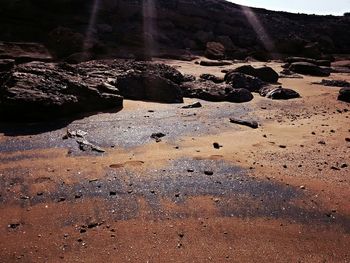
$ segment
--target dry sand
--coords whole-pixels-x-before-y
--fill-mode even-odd
[[[0,262],[261,262],[349,262],[350,226],[350,144],[345,139],[350,137],[350,104],[337,101],[338,88],[310,84],[321,79],[313,77],[299,79],[280,79],[281,84],[299,92],[303,98],[289,101],[274,101],[255,95],[254,100],[246,104],[204,103],[204,107],[183,112],[178,105],[172,105],[133,101],[125,101],[125,108],[119,113],[97,115],[71,123],[71,127],[89,127],[94,131],[114,121],[118,125],[138,125],[137,115],[150,119],[147,124],[162,132],[162,122],[171,117],[174,132],[181,126],[195,122],[198,127],[166,137],[159,144],[151,139],[130,145],[125,141],[139,138],[132,128],[123,142],[117,143],[103,155],[67,154],[67,149],[73,145],[50,145],[50,141],[61,141],[65,128],[41,134],[11,136],[5,132],[0,138],[0,184]],[[240,64],[224,67],[203,67],[190,62],[162,61],[184,72],[198,76],[204,72],[222,76],[221,70],[236,67]],[[257,120],[262,125],[256,130],[230,123],[226,115],[238,112],[244,107],[240,117]],[[332,74],[331,79],[350,80],[348,74]],[[266,64],[280,71],[281,64],[253,62],[254,66]],[[222,148],[214,150],[213,141],[222,144]],[[119,136],[107,129],[108,138]],[[212,170],[213,176],[203,174],[206,168]],[[197,100],[186,99],[186,104]]]

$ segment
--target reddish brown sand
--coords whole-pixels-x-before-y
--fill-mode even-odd
[[[108,149],[105,155],[67,155],[67,149],[63,147],[0,152],[0,177],[13,182],[1,180],[0,213],[0,262],[346,262],[350,262],[350,167],[350,144],[345,139],[350,137],[350,105],[336,100],[339,88],[310,85],[321,78],[305,77],[301,79],[279,79],[283,86],[299,91],[303,98],[289,101],[273,101],[255,95],[255,99],[247,104],[254,109],[244,118],[260,120],[261,126],[256,130],[234,125],[223,127],[220,132],[180,137],[171,142],[164,140],[159,143],[152,142],[129,148],[116,147]],[[172,183],[164,183],[161,174],[148,171],[163,171],[167,176],[172,162],[180,159],[221,161],[244,170],[245,176],[241,182],[254,180],[261,183],[247,186],[248,190],[237,195],[228,193],[230,189],[199,194],[194,190],[202,179],[198,174],[186,173],[175,180],[196,182],[182,187],[175,194],[170,190]],[[165,61],[171,65],[176,65],[180,71],[198,76],[202,73],[212,73],[222,77],[221,69],[240,65],[219,68],[202,67],[191,62]],[[151,108],[161,112],[171,110],[168,105],[145,102],[126,101],[124,112],[132,114],[138,110]],[[97,186],[80,196],[67,196],[68,190],[81,184]],[[115,193],[103,194],[113,179],[111,175],[115,171],[122,184]],[[350,76],[345,74],[332,74],[331,79],[350,80]],[[12,139],[7,135],[1,135],[0,143],[5,146]],[[24,142],[35,139],[35,135],[15,137]],[[100,119],[118,118],[118,113],[109,115],[101,114]],[[285,187],[290,187],[292,196],[286,201]],[[208,119],[198,108],[196,118]],[[219,149],[213,149],[213,141],[224,146]],[[261,190],[255,188],[266,183],[270,186]],[[279,63],[270,63],[275,68],[281,70]],[[216,103],[217,107],[225,107],[226,103]],[[139,188],[134,189],[135,182],[141,182]],[[186,103],[196,101],[187,99]]]

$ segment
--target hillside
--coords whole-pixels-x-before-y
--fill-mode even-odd
[[[136,0],[132,1],[118,0],[63,0],[46,1],[42,0],[2,0],[0,12],[0,41],[15,42],[43,42],[56,57],[64,57],[83,52],[93,57],[106,56],[132,56],[136,54],[157,55],[175,50],[188,50],[194,53],[204,53],[208,41],[221,42],[225,47],[225,57],[230,58],[236,58],[240,59],[250,56],[263,60],[268,59],[277,54],[299,55],[317,58],[321,58],[325,54],[350,53],[350,19],[347,15],[341,17],[308,15],[269,11],[264,9],[248,8],[221,0],[200,0],[196,1],[186,0],[150,0],[146,1]]]

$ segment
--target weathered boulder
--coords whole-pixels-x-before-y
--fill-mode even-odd
[[[255,68],[250,65],[244,65],[233,70],[236,72],[242,73],[248,75],[256,77],[263,81],[271,83],[276,83],[278,80],[279,76],[277,72],[271,68],[269,67],[265,67]]]
[[[121,108],[123,104],[123,97],[120,96],[118,90],[112,86],[104,83],[101,79],[90,79],[88,83],[83,77],[67,69],[63,69],[57,64],[38,62],[32,62],[18,66],[8,73],[6,81],[0,86],[0,115],[3,119],[12,120],[45,120],[59,117],[70,116],[79,113],[108,110]]]
[[[131,70],[125,74],[117,77],[116,87],[124,97],[128,99],[141,100],[146,100],[169,103],[183,103],[183,98],[182,91],[178,85],[170,80],[160,76],[156,74],[143,73],[137,72]]]
[[[207,57],[209,59],[215,59],[213,60],[220,59],[224,59],[225,55],[225,48],[221,43],[215,42],[208,42],[206,46],[205,57]]]
[[[306,62],[295,62],[290,65],[289,69],[294,72],[297,73],[305,75],[318,76],[329,76],[330,74],[330,69],[324,68],[322,68],[314,64]]]
[[[234,89],[231,85],[227,84],[217,84],[211,81],[193,81],[195,82],[190,82],[182,84],[181,87],[183,91],[185,97],[204,99],[203,100],[218,102],[219,101],[226,101],[239,103],[251,101],[253,98],[253,96],[249,90],[245,89]]]
[[[266,97],[271,99],[280,100],[286,100],[290,99],[299,98],[300,96],[301,95],[297,92],[291,89],[287,89],[280,87],[282,86],[278,87],[269,86],[261,89],[259,93],[260,93],[261,96]]]
[[[345,88],[340,89],[339,93],[338,100],[346,102],[349,102],[350,104],[350,89],[349,87],[345,87]]]
[[[224,80],[234,88],[243,88],[248,90],[251,92],[258,92],[262,87],[266,85],[266,83],[255,77],[247,75],[233,71],[230,71],[225,75]]]

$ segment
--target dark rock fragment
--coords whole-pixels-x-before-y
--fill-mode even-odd
[[[243,120],[235,118],[230,118],[230,122],[233,123],[241,125],[250,127],[254,129],[256,129],[260,126],[259,125],[256,121]]]

